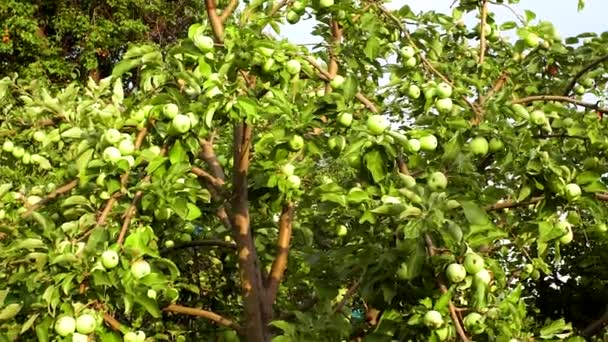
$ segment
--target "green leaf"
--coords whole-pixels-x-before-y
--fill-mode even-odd
[[[473,225],[479,225],[483,226],[491,223],[491,221],[487,214],[479,207],[476,203],[468,201],[461,201],[461,207],[463,208],[465,216],[469,222]]]
[[[28,331],[34,324],[36,320],[39,316],[40,314],[38,313],[34,313],[36,314],[32,314],[28,319],[22,326],[19,334],[21,335]]]
[[[156,318],[160,318],[161,316],[161,312],[156,301],[150,298],[145,295],[136,295],[134,298],[136,303],[142,306],[152,317]]]
[[[169,155],[169,159],[171,163],[171,164],[175,164],[184,163],[188,161],[186,152],[180,141],[179,140],[175,142],[175,143],[171,149]]]
[[[20,304],[14,303],[8,305],[3,309],[0,312],[0,321],[13,319],[21,310],[24,304]]]
[[[386,163],[383,155],[380,151],[376,149],[366,153],[364,157],[364,161],[367,168],[371,174],[374,181],[377,182],[381,182],[386,176]]]
[[[192,221],[200,217],[202,214],[201,210],[194,204],[192,203],[187,203],[187,214],[185,218],[185,220],[190,221]]]

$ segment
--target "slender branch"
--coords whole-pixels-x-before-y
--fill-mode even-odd
[[[225,181],[225,174],[223,169],[216,155],[214,150],[213,145],[209,140],[203,139],[199,139],[199,143],[202,149],[200,155],[201,159],[202,159],[210,166],[211,172],[213,176],[221,181]]]
[[[61,186],[45,196],[42,200],[35,204],[29,207],[27,211],[22,214],[22,217],[29,217],[34,211],[42,206],[47,203],[64,194],[68,193],[77,186],[79,182],[77,178]]]
[[[566,87],[563,93],[563,96],[568,96],[569,94],[575,86],[578,79],[588,72],[602,63],[606,61],[608,61],[608,55],[604,55],[606,56],[601,57],[588,65],[585,67],[575,75]]]
[[[219,325],[234,329],[234,330],[238,331],[242,330],[239,324],[220,315],[216,313],[209,311],[201,309],[187,307],[180,305],[174,304],[170,304],[162,310],[164,311],[174,313],[182,314],[204,318],[212,321]]]
[[[401,173],[406,175],[410,175],[410,172],[408,167],[404,160],[403,156],[400,155],[397,159],[398,166],[399,170]]]
[[[585,140],[589,140],[589,138],[582,136],[574,136],[566,134],[543,134],[539,135],[535,135],[532,137],[541,139],[560,138],[567,138]]]
[[[159,253],[162,255],[169,253],[171,251],[182,249],[198,247],[220,247],[237,250],[237,246],[232,242],[221,240],[199,240],[197,241],[193,241],[177,244],[172,247],[162,248]]]
[[[290,0],[281,0],[273,6],[272,10],[270,12],[269,16],[272,17],[276,14],[279,10],[290,2]]]
[[[225,184],[224,180],[223,180],[212,175],[206,171],[198,167],[192,167],[191,172],[198,176],[202,178],[210,184],[219,191],[221,187]]]
[[[331,19],[330,22],[331,33],[332,37],[329,52],[330,59],[328,69],[328,73],[331,80],[337,75],[338,71],[338,67],[337,56],[335,51],[339,46],[341,42],[342,37],[342,33],[341,29],[339,25],[335,20]],[[325,92],[326,94],[331,92],[331,87],[329,83],[326,84]]]
[[[608,108],[601,107],[597,104],[590,103],[564,96],[554,95],[536,95],[518,99],[511,101],[514,104],[518,104],[534,102],[539,101],[550,101],[565,102],[573,104],[590,109],[595,110],[601,113],[608,113]]]
[[[502,89],[503,86],[505,85],[509,75],[507,71],[503,71],[501,75],[499,77],[494,83],[492,87],[488,93],[484,96],[480,96],[479,99],[480,106],[483,106],[484,103],[495,94]]]
[[[237,7],[239,2],[238,0],[230,0],[230,1],[226,7],[222,12],[221,16],[220,17],[221,22],[224,23],[232,14]]]
[[[205,0],[206,9],[215,39],[217,43],[223,43],[224,29],[223,22],[217,13],[217,7],[216,0]]]
[[[344,295],[340,302],[337,304],[333,311],[334,313],[338,313],[341,312],[348,301],[358,290],[363,280],[363,275],[361,275],[359,279],[355,282],[351,286]]]
[[[105,323],[113,330],[117,332],[120,332],[121,330],[121,326],[120,322],[113,317],[107,313],[104,313],[104,314],[103,318]]]
[[[117,241],[118,246],[122,246],[125,237],[130,225],[131,221],[137,210],[137,205],[139,201],[143,195],[143,191],[139,189],[136,193],[131,203],[124,216],[123,222]],[[149,181],[151,175],[149,175],[144,178],[143,182]]]
[[[294,205],[290,203],[285,205],[284,205],[278,222],[279,228],[279,234],[277,244],[278,249],[277,254],[271,268],[266,288],[267,305],[272,305],[275,301],[279,286],[287,266],[290,242],[292,234],[292,225],[294,213]]]
[[[488,0],[483,0],[483,3],[481,7],[481,14],[480,37],[480,42],[479,61],[479,65],[482,66],[479,70],[483,70],[483,66],[485,57],[486,45],[486,32],[485,28],[487,21],[487,10],[488,12],[487,6]]]
[[[523,202],[513,201],[501,201],[491,205],[486,206],[485,209],[487,211],[493,211],[510,208],[521,207],[526,206],[537,203],[541,201],[546,197],[543,196],[539,196],[537,197],[533,197],[528,201]]]
[[[460,321],[456,308],[451,300],[449,302],[449,310],[457,333],[462,341],[466,342],[470,341],[465,332]],[[426,233],[424,237],[427,247],[427,252],[430,257],[432,257],[436,255],[434,243],[430,234]],[[440,275],[437,279],[440,289],[442,293],[447,293],[448,289],[444,281]]]

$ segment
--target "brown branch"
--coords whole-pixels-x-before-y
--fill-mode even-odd
[[[449,302],[449,310],[457,333],[462,341],[466,342],[470,341],[465,332],[460,321],[456,308],[451,300]],[[436,255],[434,243],[430,234],[426,233],[424,237],[427,247],[427,252],[430,257],[432,257]],[[445,294],[449,291],[444,281],[441,276],[438,276],[437,279],[441,292]]]
[[[494,83],[492,87],[488,93],[484,96],[480,96],[479,100],[480,104],[482,107],[486,100],[490,98],[499,91],[501,90],[504,85],[505,85],[509,75],[507,71],[503,71],[501,75],[499,77]]]
[[[47,195],[39,202],[29,207],[27,211],[22,214],[22,217],[29,217],[34,211],[42,206],[47,203],[64,194],[68,193],[77,186],[79,182],[77,178],[59,187]]]
[[[304,59],[316,69],[318,70],[320,74],[319,76],[323,79],[327,81],[332,79],[329,73],[320,66],[313,58],[309,56],[305,56]],[[379,111],[373,102],[368,99],[365,95],[358,91],[355,96],[359,101],[365,105],[368,109],[374,113],[379,113]]]
[[[119,332],[121,331],[121,326],[120,322],[113,317],[107,313],[104,313],[104,314],[103,318],[105,323],[114,331]]]
[[[267,305],[271,306],[275,301],[279,286],[287,266],[290,242],[292,234],[292,225],[294,213],[294,205],[290,203],[283,206],[282,212],[280,216],[278,224],[279,228],[279,234],[277,244],[278,249],[277,254],[273,262],[269,276],[266,288]]]
[[[601,107],[597,104],[590,103],[564,96],[554,95],[536,95],[518,99],[511,101],[514,104],[518,104],[534,102],[539,101],[550,101],[565,102],[573,104],[590,109],[595,110],[601,113],[608,113],[608,108]]]
[[[596,60],[585,67],[575,75],[565,89],[563,93],[563,96],[568,96],[569,94],[575,86],[578,79],[595,67],[606,61],[608,61],[608,55],[606,55]]]
[[[406,175],[410,175],[410,172],[408,167],[404,160],[403,156],[400,155],[397,159],[398,166],[399,170],[401,173]]]
[[[220,17],[220,21],[223,23],[229,18],[234,11],[238,5],[239,1],[237,0],[230,0],[230,1],[226,7],[222,12],[221,16]]]
[[[124,216],[123,224],[122,225],[117,241],[118,246],[122,246],[125,237],[130,225],[132,218],[135,214],[137,210],[137,205],[139,201],[143,195],[143,191],[139,189],[136,193],[131,203]],[[143,180],[143,182],[149,181],[151,175],[147,175]]]
[[[211,185],[218,190],[225,184],[224,180],[223,180],[212,175],[206,171],[198,167],[192,167],[191,172],[198,176],[202,178]]]
[[[279,10],[290,2],[290,0],[281,0],[281,1],[274,5],[269,15],[271,17],[275,15]]]
[[[220,315],[216,313],[209,311],[201,309],[187,307],[180,305],[174,304],[170,304],[162,310],[164,311],[174,313],[183,314],[193,316],[201,317],[212,321],[219,325],[234,329],[234,330],[238,331],[242,330],[239,324]]]
[[[485,207],[486,212],[487,211],[493,211],[510,208],[527,206],[533,204],[537,203],[543,200],[545,196],[540,196],[536,197],[532,197],[529,201],[522,202],[514,201],[503,201],[492,204]]]
[[[335,313],[343,312],[342,311],[347,302],[358,290],[363,280],[363,275],[361,275],[361,276],[347,291],[344,295],[340,302],[337,304],[333,311]]]
[[[483,71],[483,66],[485,57],[486,45],[486,35],[485,28],[487,21],[487,4],[488,0],[483,0],[481,11],[480,37],[479,65],[482,67],[479,69]]]
[[[217,7],[216,0],[205,0],[206,9],[215,39],[217,43],[223,43],[224,29],[223,22],[217,13]]]
[[[335,20],[331,19],[330,22],[331,35],[332,37],[329,52],[330,59],[328,69],[328,73],[331,80],[337,75],[338,71],[338,66],[337,57],[335,51],[339,46],[341,42],[342,38],[342,31],[339,25]],[[331,87],[329,83],[326,84],[325,92],[326,94],[331,92]]]
[[[209,166],[211,170],[212,175],[216,178],[222,181],[225,181],[225,174],[223,169],[216,155],[214,150],[213,145],[209,140],[203,139],[199,139],[199,143],[202,149],[200,155],[201,159],[203,159]]]

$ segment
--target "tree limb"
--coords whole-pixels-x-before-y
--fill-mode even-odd
[[[449,302],[449,309],[456,331],[460,338],[464,342],[468,342],[470,341],[465,332],[460,321],[456,308],[451,300]],[[430,257],[432,257],[436,255],[434,243],[430,234],[426,233],[424,237],[427,247],[427,252]],[[444,281],[440,275],[436,278],[442,293],[447,293],[448,291],[447,287]]]
[[[335,20],[331,19],[330,22],[331,36],[332,34],[331,44],[329,49],[329,53],[330,59],[328,67],[328,73],[331,80],[337,75],[338,71],[338,65],[337,58],[335,50],[340,45],[342,38],[342,33],[341,29],[339,25]],[[326,84],[325,92],[326,94],[331,92],[331,87],[329,83]]]
[[[276,298],[279,286],[287,266],[290,242],[292,234],[292,225],[294,213],[294,205],[290,203],[285,205],[284,205],[278,222],[279,228],[279,234],[277,244],[278,249],[277,254],[273,262],[266,286],[267,305],[272,306]]]
[[[608,61],[608,55],[606,55],[596,60],[585,67],[574,76],[570,82],[566,87],[563,93],[563,96],[568,96],[569,94],[575,86],[578,79],[595,67],[606,61]]]
[[[512,200],[507,200],[498,202],[494,204],[489,205],[484,208],[487,211],[494,211],[502,209],[513,208],[518,207],[522,207],[537,203],[545,199],[545,196],[536,196],[538,197],[533,197],[529,200],[524,202],[520,202]],[[608,201],[608,193],[595,193],[596,199],[603,201]]]
[[[196,241],[192,241],[177,244],[172,247],[162,248],[159,253],[162,255],[166,254],[174,250],[190,248],[199,247],[221,247],[236,250],[237,248],[236,244],[232,242],[221,240],[200,240]]]
[[[483,0],[481,8],[481,15],[480,36],[480,40],[479,63],[480,66],[482,71],[485,58],[486,44],[486,32],[485,28],[487,21],[487,4],[488,0]]]
[[[217,7],[216,0],[205,0],[206,9],[215,39],[217,43],[223,43],[224,29],[223,22],[217,13]]]
[[[121,331],[121,326],[120,322],[113,317],[107,313],[104,313],[104,314],[103,318],[105,323],[114,331],[119,332]]]
[[[223,23],[228,19],[237,7],[239,2],[238,0],[230,0],[230,1],[226,7],[222,12],[221,16],[220,17],[220,21]]]
[[[570,97],[555,95],[536,95],[518,99],[511,101],[514,104],[520,104],[533,102],[540,101],[550,101],[565,102],[573,104],[590,109],[596,110],[601,113],[608,113],[608,108],[601,107],[597,104],[590,103],[575,99]]]
[[[204,318],[212,321],[219,325],[234,329],[234,330],[239,331],[241,330],[241,326],[237,323],[222,316],[216,313],[209,311],[201,309],[187,307],[180,305],[174,304],[170,304],[162,310],[164,311],[174,313],[182,314]]]
[[[22,214],[22,217],[28,217],[37,209],[41,207],[47,203],[64,194],[68,193],[78,185],[79,181],[77,178],[61,186],[53,191],[47,195],[39,202],[31,206],[29,206],[27,211]]]
[[[358,280],[354,282],[344,295],[343,297],[333,310],[334,314],[335,313],[343,312],[342,311],[347,302],[358,290],[363,280],[363,275],[361,275],[361,276]]]

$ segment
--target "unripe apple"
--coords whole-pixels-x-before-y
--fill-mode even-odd
[[[175,244],[173,240],[167,240],[164,242],[164,246],[167,248],[171,248],[175,246]]]
[[[419,139],[420,143],[420,148],[425,151],[433,151],[437,148],[438,144],[437,138],[433,135],[426,135],[428,136],[424,136]]]
[[[435,105],[439,113],[445,114],[451,112],[453,108],[453,103],[451,99],[449,98],[440,98],[442,99],[438,99],[435,103]]]
[[[27,152],[26,151],[22,157],[22,163],[26,165],[30,164],[31,162],[31,155]]]
[[[431,190],[436,191],[440,190],[444,190],[447,186],[448,180],[447,182],[447,177],[441,172],[433,172],[429,177],[427,183]]]
[[[375,135],[379,135],[385,132],[388,128],[390,124],[388,120],[383,116],[381,115],[371,115],[367,120],[366,125],[371,134]]]
[[[452,94],[453,91],[451,86],[448,84],[444,82],[442,82],[438,84],[436,88],[437,90],[437,95],[441,98],[446,99],[444,98],[449,98]]]
[[[12,149],[12,154],[15,158],[19,159],[22,158],[25,153],[25,149],[23,147],[19,146],[15,146],[13,150]]]
[[[489,147],[488,141],[483,137],[475,137],[470,143],[470,148],[473,154],[476,155],[485,155],[488,153]]]
[[[294,151],[298,151],[302,149],[304,146],[304,139],[299,135],[293,135],[288,142],[289,147]]]
[[[144,342],[146,337],[145,333],[142,331],[140,330],[136,332],[136,342]]]
[[[306,4],[302,1],[297,0],[292,3],[291,9],[296,12],[296,13],[301,14],[305,11],[306,7]]]
[[[421,94],[421,90],[420,89],[417,85],[413,84],[409,86],[408,91],[408,96],[413,99],[417,99],[419,98]]]
[[[347,227],[344,225],[339,225],[336,230],[336,235],[342,237],[347,235],[348,231]]]
[[[107,250],[102,253],[101,257],[102,261],[102,265],[106,268],[109,269],[113,268],[117,266],[119,262],[119,257],[116,251],[112,250]]]
[[[319,3],[320,7],[322,8],[326,8],[330,7],[334,5],[334,0],[320,0]]]
[[[115,144],[119,142],[121,139],[121,133],[117,129],[111,128],[112,129],[108,129],[105,134],[104,137],[107,142],[111,144]]]
[[[38,142],[42,142],[46,137],[46,136],[45,132],[41,131],[36,131],[33,135],[33,139]]]
[[[491,281],[492,277],[489,271],[484,268],[485,269],[482,269],[474,275],[475,279],[485,284],[489,284]]]
[[[287,176],[289,176],[293,175],[295,171],[295,167],[290,163],[286,164],[281,167],[281,172]]]
[[[111,146],[110,146],[106,148],[105,149],[103,153],[103,160],[114,163],[121,159],[122,155],[119,149],[115,147]]]
[[[149,274],[150,274],[151,270],[149,263],[144,260],[139,260],[135,262],[134,262],[131,267],[131,272],[136,279],[139,279],[144,277]]]
[[[121,155],[126,156],[133,154],[135,150],[135,147],[133,143],[130,139],[123,139],[125,140],[121,140],[118,147],[120,152],[121,152]]]
[[[73,333],[71,342],[88,342],[88,336],[84,334],[78,333]]]
[[[83,314],[76,319],[76,329],[79,333],[84,334],[89,334],[93,332],[95,330],[96,326],[96,321],[94,316],[90,314]]]
[[[287,21],[291,24],[296,24],[300,19],[300,15],[296,12],[292,10],[289,10],[286,15],[286,17]]]
[[[156,299],[157,297],[157,292],[153,289],[148,289],[147,292],[147,297],[152,299]]]
[[[294,188],[295,189],[300,187],[301,183],[301,178],[296,175],[291,175],[287,177],[287,181],[290,188]]]
[[[8,140],[6,140],[3,144],[3,148],[2,146],[3,151],[8,152],[12,152],[14,148],[14,143],[12,141]]]
[[[185,133],[189,131],[191,127],[191,123],[190,119],[187,115],[179,114],[173,118],[172,123],[173,128],[179,133],[181,134]]]
[[[430,328],[435,329],[441,327],[444,323],[442,316],[440,312],[433,310],[429,310],[424,316],[423,320],[425,325]]]
[[[489,150],[492,152],[497,152],[502,151],[504,147],[504,142],[503,144],[502,140],[496,138],[492,138],[489,143]]]
[[[342,126],[347,127],[351,126],[353,119],[353,115],[349,113],[340,113],[338,117],[338,121]]]
[[[581,189],[578,184],[573,183],[571,183],[566,185],[565,189],[567,198],[572,201],[576,200],[580,197],[582,193]]]
[[[345,82],[345,78],[344,77],[340,75],[336,75],[330,82],[330,86],[335,89],[341,89]]]
[[[466,270],[464,266],[460,264],[456,263],[453,263],[448,266],[446,271],[448,280],[449,280],[453,283],[458,283],[462,281],[466,278]]]
[[[528,275],[532,273],[534,270],[534,266],[531,264],[526,264],[523,269],[523,273]]]
[[[175,116],[179,114],[179,108],[176,104],[172,103],[168,103],[163,106],[163,113],[165,117],[169,119],[173,119]]]
[[[286,68],[288,72],[289,73],[293,75],[299,74],[301,70],[301,65],[299,61],[295,60],[291,60],[286,63]]]
[[[535,110],[530,113],[530,119],[533,124],[538,126],[543,125],[545,124],[547,120],[544,112],[540,110]]]
[[[464,264],[466,271],[470,274],[475,275],[483,269],[484,269],[485,263],[482,257],[479,255],[475,253],[470,253],[465,256],[465,259]]]
[[[417,62],[416,58],[414,57],[412,57],[405,60],[404,65],[407,67],[411,67],[409,68],[416,66]]]
[[[214,47],[214,42],[213,38],[203,35],[199,35],[195,36],[193,41],[195,46],[201,50],[201,51],[206,52],[212,50]]]
[[[123,341],[126,342],[137,342],[137,334],[134,332],[127,332],[123,337]]]
[[[405,46],[401,48],[401,54],[405,60],[412,58],[415,54],[415,50],[410,46]]]
[[[586,92],[585,88],[581,85],[577,85],[576,87],[575,85],[574,91],[576,95],[584,95]]]
[[[334,150],[340,152],[346,147],[346,139],[342,136],[334,136],[329,139],[328,143],[328,147],[332,150]]]
[[[75,332],[76,326],[76,322],[74,318],[69,316],[62,316],[56,321],[55,328],[55,332],[61,336],[65,337],[66,336]]]
[[[540,42],[540,40],[539,36],[534,33],[529,33],[524,37],[524,41],[527,46],[531,48],[534,48],[538,46]]]
[[[479,334],[483,332],[484,328],[480,324],[482,320],[482,316],[478,313],[477,312],[473,312],[464,317],[463,322],[464,325],[466,330],[471,333],[475,334]]]
[[[408,146],[410,151],[413,152],[418,152],[421,148],[421,144],[420,140],[416,139],[409,139],[408,142]]]
[[[573,232],[570,228],[560,239],[560,243],[565,245],[571,243],[573,239]]]

